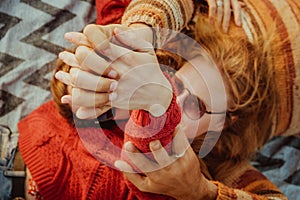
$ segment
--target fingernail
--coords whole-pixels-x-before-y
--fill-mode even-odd
[[[117,94],[114,92],[112,93],[110,93],[109,96],[109,100],[112,101],[116,99],[117,98]]]
[[[125,31],[123,31],[123,30],[119,28],[115,28],[115,33],[120,36],[124,37],[125,35],[124,36]]]
[[[108,72],[108,77],[112,78],[116,78],[118,74],[115,70],[110,70],[109,74]]]
[[[67,40],[72,40],[72,34],[71,33],[67,33],[64,35]]]
[[[122,32],[123,31],[119,28],[117,26],[114,30],[115,33],[117,34],[121,34]]]
[[[118,84],[117,81],[113,81],[110,86],[110,91],[114,91],[116,89]]]
[[[150,142],[151,149],[153,150],[157,150],[161,148],[161,144],[159,140],[155,140],[155,141]]]
[[[114,166],[120,170],[120,171],[124,171],[122,161],[117,160],[117,161],[114,162]]]
[[[125,162],[121,160],[117,160],[114,162],[114,166],[121,171],[126,172],[132,172],[132,170],[129,165],[125,163]]]
[[[130,142],[126,142],[124,145],[125,150],[129,152],[134,152],[135,148],[133,144]]]
[[[55,74],[55,78],[59,80],[62,80],[63,78],[63,74],[59,71]]]
[[[61,103],[66,104],[70,104],[71,103],[71,99],[69,95],[66,95],[61,98]]]
[[[64,52],[60,52],[58,56],[61,60],[64,60],[65,59],[65,55]]]

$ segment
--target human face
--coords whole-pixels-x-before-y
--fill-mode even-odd
[[[184,112],[182,112],[182,119],[180,124],[184,131],[187,135],[187,137],[191,139],[204,133],[208,131],[220,132],[223,127],[225,119],[227,107],[227,103],[225,85],[218,69],[208,58],[202,56],[198,56],[189,62],[184,64],[180,69],[180,70],[176,72],[175,76],[181,80],[184,89],[182,93],[178,95],[177,100],[178,103]],[[195,105],[186,106],[187,100],[191,94],[197,96],[204,104],[207,112],[204,112],[203,115],[196,115],[199,113],[199,109],[195,108]],[[198,110],[190,110],[194,107],[194,108]],[[203,106],[201,109],[203,110]]]

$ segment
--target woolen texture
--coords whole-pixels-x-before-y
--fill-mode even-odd
[[[159,138],[164,146],[171,142],[173,133],[176,126],[180,120],[180,112],[175,96],[165,116],[157,118],[151,118],[151,124],[148,123],[149,115],[146,111],[133,111],[133,114],[126,127],[125,122],[120,122],[118,126],[114,126],[110,130],[97,128],[77,128],[71,125],[60,115],[53,102],[51,101],[43,105],[20,122],[18,126],[20,131],[19,146],[23,157],[37,185],[43,199],[132,199],[136,198],[141,199],[166,199],[166,196],[140,192],[139,190],[130,183],[125,181],[122,173],[112,168],[114,161],[121,158],[121,150],[123,143],[127,141],[127,134],[122,131],[125,126],[125,131],[130,131],[130,140],[139,147],[141,151],[148,152],[148,146],[149,142]],[[150,138],[140,137],[146,125],[148,125],[152,132],[158,131]],[[135,126],[133,132],[129,127]]]

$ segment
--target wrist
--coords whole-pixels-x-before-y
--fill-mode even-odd
[[[194,192],[191,192],[189,197],[179,198],[180,199],[185,199],[197,200],[195,199],[202,200],[215,200],[217,199],[218,191],[218,187],[214,184],[208,180],[206,179],[205,179],[206,181],[206,185],[205,183],[206,188],[204,190],[203,184],[199,185],[197,190],[194,190]]]
[[[213,200],[217,199],[218,192],[218,188],[217,185],[216,185],[210,181],[208,179],[207,182],[207,192],[205,197],[201,199],[209,200]]]
[[[148,110],[153,116],[158,117],[164,114],[168,109],[170,105],[173,98],[173,91],[170,83],[167,81],[168,82],[163,85],[158,85],[158,87],[156,91],[159,91],[159,95],[156,98],[155,103],[154,103],[150,105]]]

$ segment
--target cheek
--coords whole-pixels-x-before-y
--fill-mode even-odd
[[[200,120],[192,120],[188,118],[185,114],[182,115],[181,126],[182,126],[184,131],[186,135],[189,139],[192,139],[207,132],[207,130],[209,126],[210,122],[210,118],[208,117],[203,116]]]

